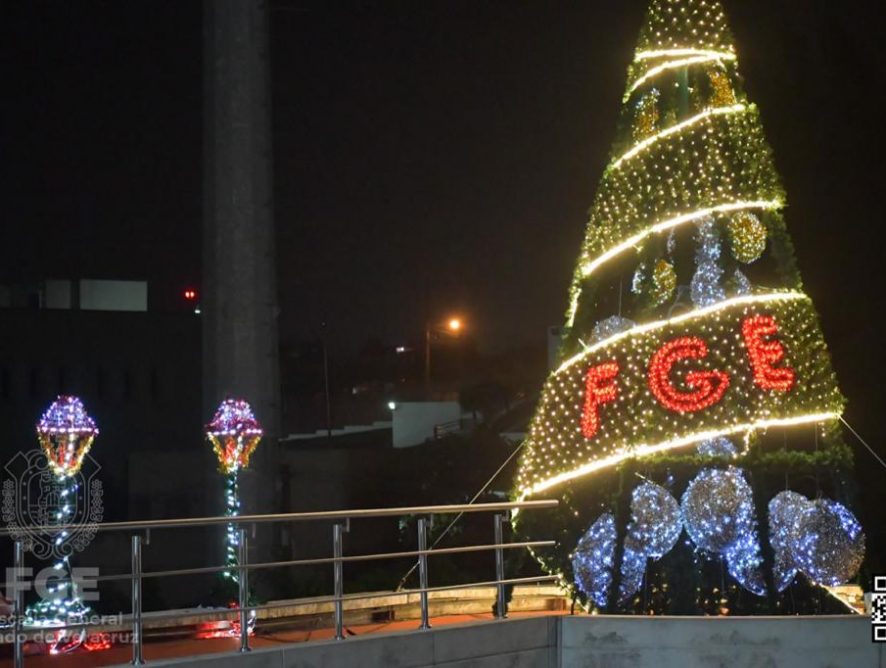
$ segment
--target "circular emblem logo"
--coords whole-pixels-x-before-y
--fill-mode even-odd
[[[94,537],[103,517],[102,483],[96,476],[101,467],[87,453],[77,474],[67,477],[59,476],[50,467],[48,459],[40,449],[17,453],[4,467],[7,474],[2,487],[2,518],[14,539],[23,542],[25,549],[41,559],[54,558],[62,559],[84,549]]]

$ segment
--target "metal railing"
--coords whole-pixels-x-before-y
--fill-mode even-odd
[[[249,573],[255,570],[299,566],[332,564],[334,596],[312,599],[312,603],[333,603],[335,639],[344,640],[344,606],[346,602],[378,597],[378,592],[344,595],[344,563],[417,557],[419,570],[419,588],[399,590],[397,594],[419,594],[421,616],[420,629],[429,629],[429,594],[469,587],[496,586],[496,618],[506,618],[505,586],[555,581],[558,576],[542,576],[505,579],[504,550],[551,547],[555,541],[535,541],[504,543],[504,526],[513,510],[524,511],[555,508],[559,503],[555,500],[518,502],[388,508],[318,512],[190,518],[167,520],[102,523],[96,528],[100,532],[131,532],[131,573],[97,576],[94,582],[131,581],[131,615],[118,615],[120,626],[131,627],[132,665],[144,665],[143,644],[142,584],[144,579],[238,571],[238,607],[219,610],[201,610],[200,616],[227,617],[235,615],[239,620],[239,652],[249,652],[249,615],[259,611],[292,606],[291,601],[249,606]],[[142,564],[143,535],[155,530],[216,526],[233,525],[238,527],[238,564],[185,569],[143,572]],[[243,526],[270,523],[309,522],[333,520],[333,557],[254,563],[248,563],[248,535]],[[351,520],[389,517],[417,516],[418,550],[344,556],[344,534],[349,531]],[[428,519],[436,515],[494,512],[494,543],[433,549],[428,548]],[[495,580],[429,587],[428,556],[473,553],[495,551]],[[25,569],[25,544],[17,539],[14,543],[13,583],[4,583],[7,589],[13,584],[14,667],[24,667],[24,643],[29,633],[52,631],[87,630],[91,627],[106,627],[106,622],[87,622],[45,626],[25,626],[23,591],[20,585]],[[172,620],[194,616],[193,610],[152,615],[151,620]],[[32,532],[57,532],[71,527],[27,527]],[[2,529],[0,536],[10,536],[10,530]]]

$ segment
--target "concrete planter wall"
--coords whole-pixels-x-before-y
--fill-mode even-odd
[[[198,668],[428,668],[435,666],[446,668],[865,668],[886,668],[886,653],[881,645],[872,644],[870,619],[866,617],[686,618],[615,617],[598,616],[554,617],[549,616],[444,627],[423,632],[418,631],[291,645],[244,654],[213,655],[151,664],[157,666],[191,666]]]

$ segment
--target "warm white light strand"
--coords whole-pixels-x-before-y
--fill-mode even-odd
[[[589,346],[585,350],[562,363],[556,371],[555,375],[560,373],[596,351],[624,338],[634,335],[699,318],[728,309],[734,306],[782,301],[811,300],[806,294],[798,291],[782,291],[763,294],[739,296],[728,299],[709,306],[684,313],[669,319],[650,322],[615,334],[604,340]]]
[[[713,116],[744,112],[748,109],[747,105],[739,103],[731,106],[707,109],[693,117],[660,132],[648,138],[641,141],[611,164],[610,169],[617,169],[626,161],[632,158],[648,147],[663,139],[675,134],[704,120]]]
[[[724,60],[736,60],[737,56],[734,52],[710,50],[690,48],[678,48],[672,49],[641,51],[635,53],[635,62],[653,59],[671,57],[703,56],[702,55]]]
[[[712,62],[720,63],[721,59],[719,55],[697,55],[692,57],[669,61],[649,69],[633,83],[625,94],[624,101],[628,99],[633,92],[647,81],[665,71],[697,64]]]
[[[696,221],[713,214],[724,213],[748,209],[758,209],[773,210],[781,208],[784,204],[779,200],[759,200],[757,201],[742,201],[724,204],[702,209],[660,222],[636,234],[613,247],[582,267],[582,275],[585,279],[598,268],[614,257],[628,249],[635,246],[647,237],[653,234],[671,229],[687,223]]]
[[[828,412],[805,415],[791,418],[771,419],[750,423],[736,425],[727,428],[710,430],[699,432],[653,445],[641,445],[634,448],[629,448],[610,456],[587,464],[567,472],[562,473],[535,484],[531,487],[521,490],[518,501],[523,501],[528,497],[547,490],[557,485],[615,465],[629,458],[642,457],[683,447],[705,440],[721,436],[736,434],[748,431],[766,429],[771,427],[792,426],[826,421],[840,418],[840,412]]]

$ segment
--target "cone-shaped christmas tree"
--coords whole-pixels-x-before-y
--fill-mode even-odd
[[[844,504],[820,500],[824,496],[846,502],[851,455],[836,429],[843,405],[813,304],[803,290],[782,216],[785,199],[757,111],[741,89],[735,50],[722,7],[716,0],[652,0],[629,73],[618,137],[596,195],[572,287],[561,363],[546,383],[521,459],[516,494],[519,499],[560,497],[558,550],[536,556],[590,604],[604,609],[693,614],[736,612],[812,612],[832,609],[817,584],[837,584],[856,574],[863,551],[863,534]],[[550,534],[551,518],[527,515],[517,516],[516,528],[527,535]]]

